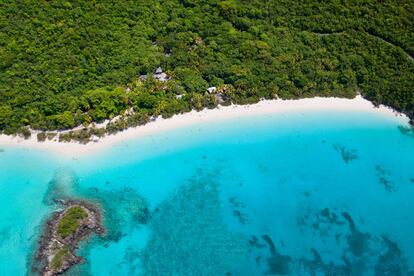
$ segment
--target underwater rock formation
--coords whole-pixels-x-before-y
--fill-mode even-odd
[[[414,137],[414,126],[412,123],[411,126],[402,126],[402,125],[398,127],[398,128],[403,135],[408,135],[406,136]],[[414,122],[414,120],[411,121]]]
[[[290,263],[292,259],[290,256],[280,254],[276,249],[276,247],[273,242],[269,235],[266,234],[262,236],[263,239],[268,245],[270,253],[270,257],[267,258],[267,262],[269,270],[264,274],[266,275],[285,275],[290,273]]]
[[[191,180],[179,188],[157,207],[149,224],[152,234],[150,239],[143,251],[141,257],[143,268],[143,275],[240,275],[233,270],[244,261],[248,250],[248,238],[232,232],[223,224],[221,214],[221,207],[218,192],[218,185],[212,175],[204,175]]]
[[[402,251],[398,248],[397,244],[386,237],[382,235],[383,242],[387,248],[386,252],[378,258],[378,262],[375,266],[375,271],[376,275],[405,275],[404,271],[406,268],[406,264],[402,257]],[[409,271],[408,275],[411,275]]]
[[[354,221],[350,215],[346,212],[342,212],[342,215],[348,223],[349,224],[349,228],[350,234],[346,236],[346,239],[349,247],[349,251],[355,256],[360,257],[367,252],[369,252],[369,244],[371,237],[371,235],[367,233],[362,232],[357,229]]]
[[[350,163],[350,162],[359,158],[356,150],[347,148],[343,145],[339,144],[337,144],[333,146],[336,151],[340,153],[342,158],[345,162],[346,163]]]
[[[233,211],[233,215],[241,225],[244,225],[248,223],[248,218],[246,214],[242,212],[242,209],[245,208],[244,204],[240,203],[236,198],[232,197],[229,200],[230,206],[232,207]]]
[[[378,179],[380,184],[385,188],[387,192],[394,192],[396,191],[394,183],[390,178],[391,175],[389,171],[386,170],[383,166],[379,165],[378,164],[375,168]]]
[[[130,188],[126,188],[111,190],[103,190],[95,188],[90,188],[82,193],[82,197],[94,202],[98,202],[104,210],[104,216],[106,231],[107,232],[104,238],[104,242],[109,241],[117,242],[124,236],[135,228],[139,227],[148,223],[150,216],[149,206],[147,200],[136,191]]]
[[[337,253],[336,261],[332,261],[330,255],[332,251],[328,253],[318,245],[310,249],[311,257],[284,253],[284,241],[277,242],[281,246],[277,246],[269,234],[263,234],[261,239],[253,234],[249,242],[251,255],[256,261],[257,271],[269,275],[409,275],[406,258],[396,242],[385,236],[380,236],[359,230],[356,222],[348,212],[337,213],[333,208],[327,208],[306,212],[303,217],[298,218],[298,226],[302,228],[314,229],[314,233],[324,243],[334,240],[341,249]],[[263,242],[267,243],[265,248]]]
[[[63,200],[64,201],[70,200],[70,198],[79,198],[79,195],[75,191],[78,187],[78,181],[76,175],[72,171],[64,169],[57,169],[52,179],[48,184],[48,187],[43,197],[43,203],[46,205],[52,206],[56,204],[60,204]]]

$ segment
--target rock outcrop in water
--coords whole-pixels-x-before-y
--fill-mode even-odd
[[[94,205],[84,201],[76,200],[69,200],[67,201],[62,201],[63,209],[54,213],[46,223],[44,231],[39,243],[39,248],[35,258],[35,265],[32,270],[44,276],[58,275],[66,271],[74,265],[82,262],[83,258],[75,255],[75,251],[79,243],[93,233],[101,235],[105,232],[101,222],[101,214],[99,208]]]

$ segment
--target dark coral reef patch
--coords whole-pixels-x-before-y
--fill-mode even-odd
[[[350,149],[341,144],[335,144],[333,147],[341,156],[345,163],[349,163],[359,158],[357,151],[354,149]]]
[[[149,225],[152,231],[152,236],[142,254],[143,271],[145,275],[225,275],[232,272],[235,267],[243,262],[248,248],[248,241],[244,236],[230,232],[222,222],[220,213],[221,209],[218,193],[218,185],[215,181],[213,175],[207,174],[193,179],[179,188],[158,206]]]

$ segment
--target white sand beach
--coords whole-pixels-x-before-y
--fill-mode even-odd
[[[408,117],[384,106],[376,107],[370,102],[364,99],[360,95],[353,99],[347,99],[331,97],[332,98],[311,98],[295,100],[263,100],[256,104],[248,105],[242,105],[220,106],[215,109],[206,109],[199,112],[195,111],[173,116],[172,118],[164,119],[160,118],[145,125],[125,130],[114,135],[109,135],[96,142],[91,142],[85,145],[75,142],[68,143],[53,141],[38,142],[35,134],[26,140],[20,137],[0,135],[0,148],[5,147],[20,147],[50,152],[65,157],[75,157],[102,149],[121,142],[158,133],[167,130],[187,126],[195,125],[201,122],[208,122],[221,121],[226,119],[239,118],[247,116],[279,113],[321,111],[359,111],[372,112],[398,118],[403,123],[408,123]]]

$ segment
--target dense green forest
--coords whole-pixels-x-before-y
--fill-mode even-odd
[[[277,0],[184,0],[86,1],[2,0],[0,5],[0,131],[4,133],[30,135],[28,128],[46,131],[62,130],[105,120],[122,114],[121,119],[103,129],[84,130],[62,136],[64,140],[76,138],[87,139],[91,134],[102,135],[147,122],[151,117],[159,115],[167,117],[193,109],[212,108],[218,104],[253,103],[263,99],[281,98],[285,99],[322,96],[354,97],[358,92],[376,104],[385,104],[414,117],[414,0],[357,0],[299,1]],[[151,75],[159,65],[169,75],[170,81],[159,81]],[[207,87],[218,87],[212,94],[206,92]],[[43,141],[48,135],[42,134],[37,137]],[[139,77],[148,74],[146,79]]]

